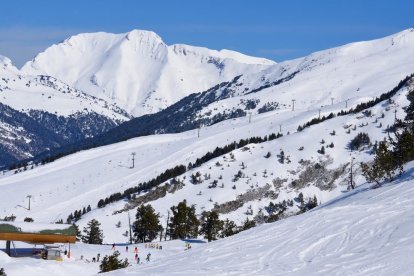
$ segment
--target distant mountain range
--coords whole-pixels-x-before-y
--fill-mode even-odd
[[[339,47],[317,52],[305,57],[279,63],[257,71],[249,71],[235,77],[229,81],[220,83],[203,92],[195,93],[185,97],[174,104],[157,113],[145,115],[131,120],[97,137],[69,145],[37,156],[38,160],[47,157],[72,153],[80,150],[114,143],[139,136],[161,133],[175,133],[215,124],[224,120],[272,111],[286,112],[293,109],[293,103],[296,109],[321,111],[322,115],[327,114],[329,109],[348,109],[360,103],[367,102],[396,86],[398,82],[414,72],[414,58],[413,54],[414,38],[414,29],[409,29],[391,36],[371,41],[352,43]]]
[[[157,112],[193,92],[201,91],[226,80],[230,80],[237,75],[264,69],[276,63],[269,60],[251,57],[228,50],[216,51],[203,48],[184,45],[168,46],[153,32],[135,30],[125,34],[94,33],[77,35],[47,49],[25,65],[21,70],[17,69],[8,58],[0,56],[0,108],[5,111],[0,117],[1,123],[0,153],[4,156],[0,160],[0,167],[34,156],[44,151],[51,150],[101,134],[135,116]],[[15,120],[11,120],[5,116],[12,113]],[[33,129],[31,121],[35,119],[37,127]]]

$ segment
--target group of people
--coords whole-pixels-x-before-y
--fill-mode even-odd
[[[140,259],[138,254],[139,252],[139,250],[137,246],[135,246],[133,252],[135,254],[134,259],[135,257],[135,262],[138,264],[140,264]],[[149,262],[151,257],[151,253],[148,253],[146,257],[146,261]],[[127,244],[125,247],[125,252],[129,253],[129,248]],[[116,247],[115,243],[113,244],[112,245],[112,250],[116,251]],[[157,249],[162,249],[162,247],[157,245]],[[147,248],[147,244],[146,243],[145,248]],[[99,259],[98,260],[99,262]]]
[[[148,243],[150,244],[145,244],[145,248],[149,248],[158,249],[162,250],[162,246],[158,245],[158,243]]]

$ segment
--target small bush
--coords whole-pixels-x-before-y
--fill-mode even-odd
[[[106,255],[103,259],[100,265],[100,273],[104,272],[108,272],[114,270],[125,268],[129,266],[129,263],[127,259],[126,259],[123,261],[119,260],[118,258],[120,254],[119,251],[115,251],[111,256]]]
[[[362,147],[370,144],[370,139],[367,133],[361,133],[363,132],[359,133],[349,142],[348,146],[350,150],[358,150]]]

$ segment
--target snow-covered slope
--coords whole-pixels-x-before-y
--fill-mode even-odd
[[[268,275],[413,275],[414,265],[411,254],[414,250],[413,216],[412,211],[414,207],[414,163],[407,166],[408,172],[396,181],[378,189],[369,189],[367,185],[327,203],[323,206],[310,212],[249,230],[235,236],[197,247],[191,251],[156,259],[150,264],[109,273],[108,275]]]
[[[106,275],[277,275],[400,275],[405,276],[412,275],[414,268],[411,255],[414,250],[413,216],[412,211],[414,207],[414,163],[405,165],[407,172],[395,181],[376,189],[370,189],[370,185],[365,184],[354,190],[326,203],[310,212],[251,229],[231,237],[209,243],[194,243],[191,250],[184,250],[184,243],[180,240],[161,242],[162,250],[148,248],[142,244],[128,246],[131,251],[125,252],[124,246],[117,246],[122,258],[128,258],[131,267],[111,272]],[[62,262],[49,261],[45,262],[30,258],[10,258],[0,251],[0,265],[9,276],[30,275],[36,276],[47,275],[96,275],[99,270],[98,263],[88,262],[99,253],[103,256],[112,254],[111,245],[95,245],[77,244],[71,247],[72,260],[66,259]],[[133,250],[134,246],[138,246],[141,263],[136,265]],[[33,245],[18,243],[16,247],[32,249]],[[143,258],[151,252],[151,262],[146,262]],[[0,247],[4,247],[5,243],[0,241]]]
[[[309,109],[316,109],[333,104],[344,109],[357,103],[371,99],[383,91],[390,90],[400,80],[414,72],[414,29],[408,29],[399,33],[380,39],[354,43],[314,53],[305,57],[279,63],[262,71],[243,75],[228,87],[217,89],[216,94],[220,97],[224,92],[229,95],[223,100],[215,102],[197,113],[195,117],[212,118],[217,114],[225,112],[229,113],[239,108],[247,112],[257,113],[274,109],[292,109],[292,99],[296,108]]]
[[[205,90],[223,81],[229,80],[240,74],[258,71],[276,63],[269,60],[247,56],[233,51],[225,50],[217,51],[204,48],[185,45],[175,45],[167,46],[157,34],[149,31],[134,30],[125,34],[95,33],[78,34],[58,44],[50,47],[22,67],[23,73],[51,75],[94,96],[101,97],[103,94],[113,99],[121,106],[136,116],[159,111],[191,93]]]
[[[237,141],[255,136],[263,136],[279,132],[281,123],[284,137],[259,144],[250,144],[191,169],[176,179],[185,184],[174,192],[168,192],[165,196],[150,202],[161,215],[164,221],[168,208],[186,198],[189,204],[197,204],[197,213],[240,199],[241,194],[247,195],[244,199],[238,201],[237,208],[228,210],[221,208],[221,216],[231,218],[240,224],[247,216],[253,217],[265,213],[265,209],[271,202],[278,203],[289,200],[295,201],[301,191],[306,198],[316,195],[318,201],[325,202],[347,190],[346,178],[351,152],[356,159],[355,163],[371,159],[370,150],[350,152],[347,144],[359,132],[368,132],[372,142],[382,140],[386,135],[385,128],[394,122],[393,108],[396,108],[398,117],[404,117],[403,106],[407,105],[406,95],[407,89],[413,89],[411,85],[400,90],[391,102],[384,102],[370,109],[372,114],[365,115],[361,113],[337,117],[296,133],[298,126],[318,116],[318,110],[297,109],[289,112],[274,111],[253,116],[250,124],[246,117],[226,121],[201,129],[199,138],[196,130],[175,134],[155,135],[137,138],[127,141],[70,155],[47,165],[38,167],[15,175],[11,172],[6,173],[0,180],[1,193],[0,198],[0,217],[14,213],[21,221],[27,216],[33,217],[36,221],[54,221],[60,219],[65,220],[70,213],[89,205],[93,208],[92,212],[86,214],[79,223],[82,226],[93,217],[101,221],[105,232],[105,242],[123,241],[127,238],[122,236],[126,229],[117,229],[114,224],[119,221],[126,225],[126,212],[114,213],[123,209],[126,202],[119,201],[102,209],[96,209],[97,202],[113,193],[120,192],[153,178],[166,170],[178,165],[186,166],[218,146],[222,147]],[[27,194],[33,195],[31,212],[24,209]],[[340,107],[333,105],[325,108],[324,113],[341,111]],[[199,173],[200,183],[191,183],[191,175]],[[135,168],[131,169],[131,152],[136,152]],[[285,162],[281,163],[278,156],[284,150]],[[297,204],[293,204],[288,213],[297,211]],[[316,152],[325,146],[325,155]],[[357,183],[363,183],[363,178],[356,177]],[[213,181],[217,181],[216,187],[210,187]],[[264,158],[269,151],[270,157]]]

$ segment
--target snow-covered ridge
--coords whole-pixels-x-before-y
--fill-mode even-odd
[[[157,112],[191,93],[203,91],[221,82],[229,80],[240,74],[261,70],[275,64],[273,61],[247,56],[233,51],[225,50],[217,51],[204,48],[185,45],[175,45],[167,46],[156,33],[148,31],[134,30],[124,34],[96,33],[88,33],[76,35],[48,48],[22,67],[22,73],[51,75],[77,88],[99,97],[103,95],[113,99],[122,107],[135,115]]]
[[[245,101],[255,102],[254,108],[250,108],[249,112],[258,113],[270,105],[281,110],[288,110],[292,108],[292,100],[295,100],[295,108],[318,109],[333,104],[347,106],[362,102],[378,95],[379,91],[387,91],[394,87],[397,82],[414,72],[414,29],[409,29],[387,37],[370,41],[352,43],[338,47],[313,53],[305,57],[282,62],[262,70],[241,76],[231,87],[231,97],[204,108],[198,115],[212,117],[226,110],[242,107]],[[217,94],[222,93],[219,88]]]

